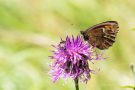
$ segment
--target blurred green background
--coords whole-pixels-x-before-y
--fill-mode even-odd
[[[100,68],[100,71],[95,74],[92,74],[91,80],[86,84],[80,83],[80,90],[132,90],[134,89],[123,88],[120,86],[130,85],[134,85],[133,76],[129,66],[135,63],[135,20],[135,0],[0,0],[0,90],[75,90],[74,83],[72,79],[66,80],[62,79],[55,83],[52,82],[52,77],[47,73],[50,69],[48,65],[52,62],[48,56],[52,55],[51,50],[55,50],[51,46],[52,44],[56,44],[60,41],[60,37],[64,38],[68,35],[78,35],[80,32],[80,30],[84,30],[91,26],[105,21],[112,20],[118,21],[120,27],[119,32],[114,45],[105,52],[108,59],[96,62],[92,67],[96,70]]]

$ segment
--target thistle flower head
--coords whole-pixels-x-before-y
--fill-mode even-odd
[[[72,35],[72,38],[70,38],[67,36],[65,41],[61,40],[61,41],[57,46],[53,46],[57,49],[54,51],[53,50],[54,55],[50,57],[54,60],[54,63],[50,66],[52,67],[51,72],[51,73],[53,76],[53,80],[54,82],[61,78],[61,77],[66,78],[71,78],[75,79],[76,77],[83,81],[87,83],[87,82],[90,78],[90,74],[92,70],[89,67],[88,60],[95,60],[102,59],[98,57],[101,56],[96,53],[95,55],[94,49],[93,47],[88,44],[90,43],[85,42],[82,38],[81,36],[77,36],[75,39]]]

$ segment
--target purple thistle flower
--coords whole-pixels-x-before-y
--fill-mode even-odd
[[[72,38],[70,38],[67,36],[65,41],[61,40],[61,42],[56,46],[52,46],[56,48],[56,49],[54,52],[53,50],[54,56],[51,56],[52,59],[54,59],[54,63],[51,65],[52,69],[51,68],[51,73],[53,76],[53,80],[54,82],[61,78],[61,77],[66,78],[71,78],[76,79],[74,78],[79,78],[79,80],[83,80],[82,81],[87,83],[87,82],[90,78],[90,74],[92,71],[89,67],[88,60],[97,60],[101,59],[102,56],[96,53],[95,52],[95,48],[89,45],[89,43],[85,42],[82,37],[78,36],[75,39],[72,35]]]

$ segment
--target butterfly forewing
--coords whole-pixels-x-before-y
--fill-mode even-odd
[[[102,50],[107,49],[111,46],[112,46],[115,41],[115,40],[118,30],[119,26],[118,28],[118,23],[115,21],[109,21],[105,22],[95,25],[94,26],[89,28],[85,31],[81,31],[82,36],[83,34],[84,40],[88,41],[91,45],[96,47]]]

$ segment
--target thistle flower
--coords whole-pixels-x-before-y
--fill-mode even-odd
[[[90,78],[90,74],[93,70],[89,68],[88,59],[89,61],[93,60],[97,60],[101,59],[101,55],[96,53],[95,52],[95,48],[91,46],[86,42],[85,42],[81,36],[77,36],[75,39],[72,35],[72,38],[70,38],[67,36],[65,41],[61,40],[60,43],[56,46],[52,46],[56,48],[56,50],[52,52],[55,54],[50,58],[54,60],[54,63],[50,66],[52,67],[51,71],[52,77],[53,75],[53,80],[54,82],[63,77],[64,78],[73,78],[75,80],[77,78],[82,81],[86,83],[87,83],[87,82]]]

